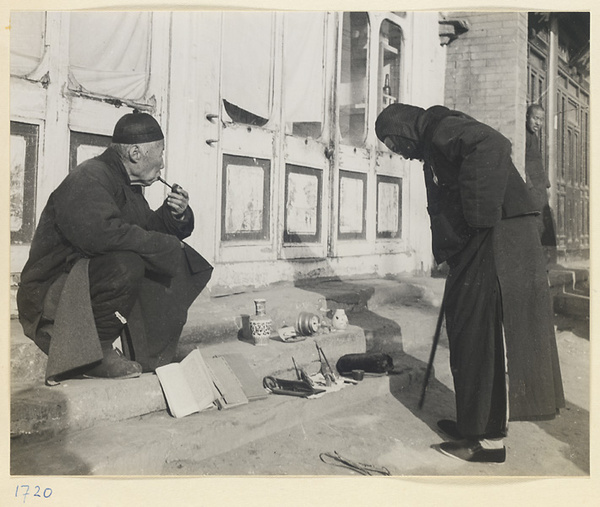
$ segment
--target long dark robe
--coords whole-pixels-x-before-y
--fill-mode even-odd
[[[530,192],[535,208],[540,211],[540,215],[538,216],[537,223],[542,245],[546,247],[556,247],[556,235],[553,215],[549,203],[547,189],[550,188],[550,183],[544,167],[543,158],[539,146],[539,139],[537,135],[526,130],[526,155],[525,162],[526,182]]]
[[[565,402],[552,320],[553,316],[539,236],[535,232],[535,209],[525,183],[512,163],[510,142],[498,132],[466,115],[437,105],[427,110],[402,104],[394,104],[383,111],[377,120],[376,132],[382,142],[387,135],[399,135],[415,142],[423,161],[432,233],[433,254],[438,262],[447,261],[450,267],[445,296],[447,330],[450,344],[450,358],[455,387],[458,426],[463,435],[473,437],[502,435],[506,433],[507,399],[511,419],[530,419],[552,417]]]

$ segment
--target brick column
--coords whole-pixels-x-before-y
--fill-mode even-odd
[[[447,46],[447,57],[445,99],[445,106],[462,111],[495,128],[509,138],[513,144],[513,159],[520,172],[524,176],[525,140],[525,123],[527,92],[527,12],[474,12],[466,13],[454,12],[451,18],[467,20],[470,26],[469,30]]]

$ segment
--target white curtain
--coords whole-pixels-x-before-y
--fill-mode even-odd
[[[284,48],[284,104],[286,122],[322,122],[324,94],[323,84],[324,28],[325,13],[318,12],[308,13],[285,13]]]
[[[26,76],[37,68],[41,61],[44,49],[45,31],[45,12],[12,12],[10,18],[10,71],[11,75],[20,76]]]
[[[273,21],[274,13],[246,12],[224,13],[223,33],[222,86],[223,99],[247,111],[264,118],[269,118],[270,113],[272,50]]]
[[[134,100],[143,98],[146,92],[149,75],[150,41],[151,31],[151,12],[73,12],[70,16],[70,53],[69,57],[72,86],[79,86],[90,92],[117,98]]]

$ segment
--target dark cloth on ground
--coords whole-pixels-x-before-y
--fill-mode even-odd
[[[117,152],[110,147],[101,155],[85,162],[68,175],[51,195],[43,211],[31,245],[29,258],[23,270],[17,300],[20,320],[26,335],[33,339],[49,356],[47,374],[59,375],[58,366],[52,363],[52,348],[63,342],[62,355],[81,356],[74,367],[71,358],[64,359],[64,368],[85,366],[87,359],[86,349],[99,350],[99,339],[117,338],[124,325],[115,315],[116,310],[127,321],[135,305],[133,294],[145,287],[145,279],[152,280],[168,288],[173,278],[187,275],[203,279],[203,283],[192,282],[202,290],[210,277],[212,266],[196,252],[197,261],[192,271],[182,248],[182,240],[190,235],[194,227],[194,215],[189,206],[181,220],[175,218],[165,203],[155,211],[151,210],[139,186],[132,186],[125,168]],[[82,259],[86,261],[75,273],[78,279],[85,275],[88,279],[88,297],[69,308],[65,317],[71,326],[77,327],[77,318],[87,315],[96,316],[99,329],[80,330],[86,337],[77,338],[62,325],[57,333],[58,317],[52,318],[64,299],[70,297],[75,284],[69,282],[69,275]],[[104,294],[98,283],[113,270],[112,279],[118,278],[116,264],[108,259],[116,252],[129,252],[127,264],[135,272],[129,274],[132,285],[124,291],[128,293],[118,305]],[[171,320],[170,314],[161,313],[162,319]],[[190,293],[186,293],[184,300],[192,303]],[[163,337],[168,340],[178,340],[178,336]],[[124,288],[112,287],[117,293]],[[135,350],[135,356],[146,352]],[[140,319],[148,318],[141,312]],[[89,278],[88,264],[91,269]]]

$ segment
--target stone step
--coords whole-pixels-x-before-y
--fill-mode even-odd
[[[285,325],[294,325],[301,311],[317,312],[320,306],[319,299],[326,299],[328,308],[333,311],[339,308],[345,309],[351,320],[352,313],[361,312],[367,308],[374,309],[379,305],[391,302],[409,305],[422,304],[439,305],[439,286],[442,281],[421,277],[404,277],[397,279],[331,280],[317,280],[298,286],[279,284],[256,290],[213,297],[203,294],[190,308],[187,322],[183,330],[176,359],[180,360],[195,347],[236,341],[248,338],[245,324],[254,312],[254,299],[261,298],[266,299],[267,313],[273,321],[273,328],[277,329]],[[13,318],[11,322],[11,378],[14,383],[23,384],[44,382],[46,357],[33,342],[24,336],[19,322]],[[369,329],[370,337],[374,331]]]
[[[138,378],[121,380],[109,379],[72,379],[61,382],[58,386],[49,387],[40,382],[34,385],[25,385],[21,383],[13,383],[11,391],[11,436],[51,436],[66,430],[81,430],[95,425],[102,421],[119,421],[166,409],[166,403],[156,374],[144,374]],[[238,340],[202,346],[201,353],[206,357],[236,353],[242,354],[250,367],[260,380],[270,374],[292,379],[293,358],[298,366],[305,368],[311,374],[319,371],[318,355],[315,343],[319,344],[333,368],[343,354],[366,352],[366,344],[363,329],[349,325],[347,329],[307,338],[303,341],[289,343],[273,340],[266,346],[256,346],[250,343]],[[185,344],[180,353],[186,356]],[[189,353],[194,347],[190,344]]]
[[[589,289],[589,269],[583,268],[571,268],[559,266],[555,266],[548,270],[549,283],[551,287],[560,289],[564,287],[568,289],[585,288]]]
[[[590,297],[582,294],[564,292],[555,295],[553,299],[554,305],[554,312],[561,315],[565,315],[577,319],[581,319],[585,320],[589,319],[590,311]]]
[[[196,348],[209,355],[241,353],[259,378],[269,375],[294,378],[292,357],[299,366],[318,372],[318,354],[314,343],[319,343],[333,367],[341,355],[376,349],[376,342],[384,343],[383,336],[400,334],[400,330],[366,310],[390,302],[409,305],[432,305],[438,301],[442,281],[416,277],[403,279],[323,280],[298,287],[282,284],[254,291],[209,298],[205,296],[196,301],[190,309],[188,321],[182,334],[176,360],[180,360]],[[165,410],[166,404],[156,375],[145,374],[137,379],[120,380],[76,379],[65,381],[58,386],[50,387],[43,385],[47,357],[28,338],[24,337],[17,321],[13,319],[11,354],[12,386],[11,407],[11,434],[16,437],[53,435],[66,430],[82,430],[100,423],[127,419]],[[266,298],[268,315],[273,319],[274,328],[294,324],[300,311],[316,311],[320,305],[319,300],[326,299],[329,309],[343,308],[347,311],[351,322],[360,314],[361,327],[351,325],[345,330],[314,336],[291,344],[272,339],[266,347],[254,346],[244,333],[244,321],[255,310],[253,301],[258,298]]]
[[[423,363],[406,354],[393,360],[398,373],[391,376],[366,377],[363,381],[316,399],[308,399],[270,394],[264,399],[223,411],[213,409],[178,419],[172,418],[164,411],[156,412],[143,417],[120,422],[100,421],[91,428],[65,432],[58,438],[47,439],[13,438],[11,442],[11,475],[102,475],[125,476],[160,475],[167,474],[173,463],[189,461],[199,463],[252,442],[278,433],[299,424],[309,426],[320,418],[343,410],[346,414],[352,414],[358,405],[379,397],[392,397],[391,390],[420,389],[424,375],[425,368]]]

